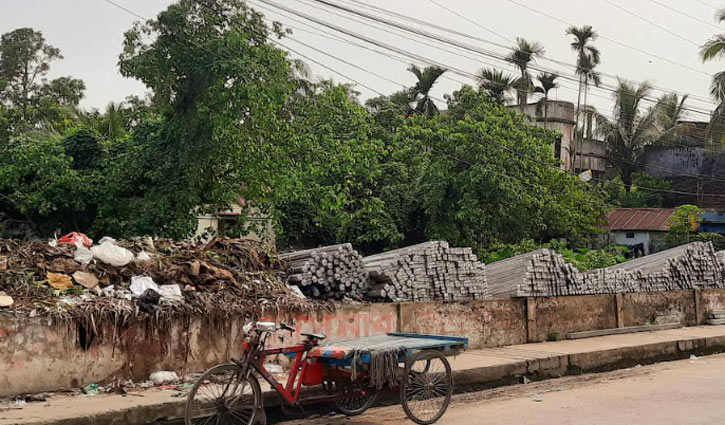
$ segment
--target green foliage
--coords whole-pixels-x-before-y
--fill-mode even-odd
[[[616,178],[604,184],[604,189],[607,194],[609,203],[626,208],[658,208],[664,206],[664,195],[666,191],[671,189],[671,185],[670,181],[664,178],[649,175],[642,172],[637,172],[632,174],[632,186],[630,191],[627,191],[620,178]],[[640,187],[644,187],[649,189],[640,189]]]
[[[386,246],[402,238],[378,193],[378,187],[383,171],[382,162],[386,153],[384,143],[372,137],[374,124],[372,118],[363,107],[351,98],[347,89],[339,86],[328,86],[321,91],[301,99],[293,105],[290,112],[293,117],[286,143],[280,146],[274,156],[281,159],[274,187],[273,202],[283,230],[280,240],[282,244],[298,246],[345,242],[350,242],[363,248],[379,244]]]
[[[495,241],[512,242],[526,237],[542,240],[560,237],[578,241],[595,231],[605,209],[601,196],[596,189],[559,170],[553,157],[551,149],[555,135],[547,130],[526,124],[521,116],[491,102],[485,94],[478,93],[472,87],[465,87],[450,97],[448,113],[432,119],[412,119],[394,135],[395,143],[419,150],[420,155],[431,157],[418,186],[409,189],[419,191],[425,218],[424,233],[431,239],[445,239],[455,245],[482,248]]]
[[[696,237],[700,223],[702,222],[702,216],[703,210],[695,205],[686,204],[677,207],[670,219],[670,229],[664,240],[665,247],[669,248],[696,241]]]
[[[511,244],[503,244],[499,243],[495,244],[487,250],[483,252],[482,259],[485,263],[489,263],[506,259],[521,254],[531,252],[538,249],[545,248],[553,249],[563,256],[565,260],[571,263],[581,271],[586,271],[594,269],[607,267],[618,264],[627,260],[627,255],[630,251],[625,245],[609,245],[601,249],[575,248],[570,248],[565,240],[553,240],[548,243],[542,244],[538,244],[534,241],[530,239],[525,239],[517,243]]]
[[[110,191],[121,198],[114,201],[127,208],[104,208],[104,228],[124,235],[145,233],[183,238],[193,231],[196,213],[203,211],[213,212],[225,209],[241,195],[251,199],[263,199],[271,177],[278,170],[277,165],[269,156],[271,148],[288,125],[282,113],[286,101],[295,87],[290,66],[283,52],[268,42],[269,30],[259,14],[249,9],[243,1],[206,1],[203,5],[191,0],[181,0],[160,13],[157,19],[138,24],[125,35],[124,50],[120,57],[121,74],[144,82],[153,93],[153,102],[160,118],[155,128],[139,128],[112,171],[118,183]],[[187,41],[192,33],[194,42]]]

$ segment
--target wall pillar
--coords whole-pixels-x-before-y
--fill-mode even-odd
[[[534,342],[538,342],[537,328],[536,319],[536,299],[531,297],[526,299],[527,338],[527,342],[531,343]]]
[[[695,325],[698,326],[704,323],[703,319],[707,320],[706,319],[701,300],[702,289],[694,289],[693,292],[694,301],[695,309]]]
[[[624,322],[623,311],[623,294],[619,293],[614,295],[615,311],[617,327],[620,328],[625,328]]]

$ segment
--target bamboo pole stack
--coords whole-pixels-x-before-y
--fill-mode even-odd
[[[312,298],[333,298],[338,299],[348,297],[359,299],[367,293],[369,284],[366,272],[362,266],[362,257],[349,243],[341,244],[293,252],[279,255],[279,259],[287,263],[287,278],[289,284],[298,286],[305,295]]]
[[[447,242],[432,241],[363,258],[363,266],[372,281],[367,297],[371,299],[388,300],[397,302],[439,300],[466,300],[487,298],[487,287],[484,263],[480,263],[470,248],[451,248]]]

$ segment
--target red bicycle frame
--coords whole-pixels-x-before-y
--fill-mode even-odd
[[[299,398],[303,380],[307,371],[308,364],[306,353],[312,348],[307,344],[294,345],[296,346],[261,350],[256,360],[252,365],[255,370],[290,404],[295,403]],[[277,354],[295,354],[294,361],[285,386],[280,383],[268,372],[264,366],[265,356]]]

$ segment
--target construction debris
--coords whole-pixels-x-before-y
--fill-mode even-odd
[[[286,263],[287,281],[292,285],[298,286],[305,296],[313,298],[327,298],[340,299],[344,297],[359,299],[367,292],[369,283],[365,271],[362,266],[362,256],[354,250],[351,244],[347,243],[293,252],[279,255],[279,259]]]
[[[460,300],[483,299],[488,296],[485,267],[472,252],[471,248],[450,248],[447,242],[432,241],[363,258],[363,267],[370,277],[371,285],[367,294],[368,298],[397,301]]]

